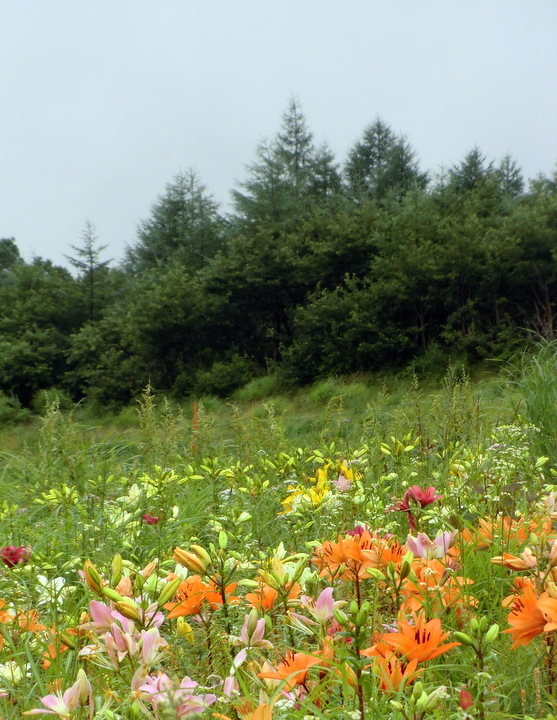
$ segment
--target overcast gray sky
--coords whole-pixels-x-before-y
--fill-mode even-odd
[[[552,173],[557,161],[557,2],[553,0],[263,0],[0,0],[0,237],[14,237],[26,261],[36,254],[62,265],[71,245],[78,245],[87,219],[94,223],[100,243],[109,245],[104,257],[121,259],[126,245],[134,242],[138,222],[149,216],[151,206],[176,174],[193,167],[218,202],[228,203],[230,190],[246,177],[245,166],[253,160],[257,143],[276,134],[290,98],[297,97],[317,143],[327,141],[340,163],[371,121],[380,116],[392,129],[409,137],[423,168],[434,172],[458,162],[475,144],[494,161],[510,152],[528,177]]]

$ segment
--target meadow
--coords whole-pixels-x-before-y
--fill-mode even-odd
[[[548,343],[501,373],[472,378],[452,367],[438,384],[425,385],[415,378],[387,378],[371,386],[363,379],[322,381],[300,395],[273,395],[273,379],[254,380],[227,403],[211,397],[200,398],[194,424],[192,404],[173,406],[147,387],[138,405],[105,422],[61,407],[49,397],[41,420],[27,426],[3,427],[0,454],[0,717],[4,720],[30,715],[111,720],[196,717],[249,720],[296,719],[553,718],[557,712],[557,549],[554,526],[557,515],[557,351]]]

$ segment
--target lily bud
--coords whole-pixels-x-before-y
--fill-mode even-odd
[[[365,601],[362,604],[358,612],[354,621],[355,626],[359,628],[366,624],[370,614],[371,610],[371,606],[369,602]]]
[[[120,554],[116,554],[113,559],[111,565],[111,577],[110,584],[113,588],[117,586],[123,574],[123,565],[122,558]]]
[[[125,617],[135,622],[142,624],[142,616],[139,608],[136,602],[132,599],[128,597],[124,597],[120,601],[115,603],[117,610]]]
[[[83,570],[86,582],[89,588],[94,592],[98,594],[101,594],[102,581],[99,573],[97,569],[91,561],[87,559],[84,564]]]
[[[115,602],[120,602],[124,599],[122,595],[112,588],[106,586],[101,589],[101,594],[109,599]]]
[[[166,603],[171,601],[175,594],[182,580],[178,577],[172,580],[165,585],[161,592],[157,601],[158,606],[161,607]]]
[[[486,645],[493,644],[496,640],[499,634],[499,629],[500,629],[498,624],[493,624],[487,631],[484,638]]]
[[[193,644],[194,640],[194,634],[192,628],[186,620],[184,616],[177,617],[176,631],[178,636],[183,636],[188,643]]]
[[[206,569],[210,564],[211,566],[212,560],[210,554],[203,547],[199,545],[194,544],[190,546],[190,550],[194,552],[199,558],[201,563],[205,565]]]
[[[219,548],[224,551],[227,547],[228,543],[228,537],[227,532],[223,530],[219,532],[218,540]]]
[[[476,647],[476,642],[467,634],[462,632],[456,631],[453,634],[454,638],[458,641],[463,645],[472,647]]]
[[[203,575],[205,572],[207,566],[200,560],[199,556],[191,552],[186,551],[176,547],[173,552],[173,556],[176,561],[191,571]]]

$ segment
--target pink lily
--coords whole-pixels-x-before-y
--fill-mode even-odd
[[[216,695],[210,693],[194,695],[193,691],[199,684],[187,676],[183,678],[178,689],[166,674],[163,673],[157,676],[148,675],[146,683],[138,689],[148,695],[148,700],[153,706],[156,713],[160,707],[174,710],[175,717],[180,718],[190,715],[202,713],[204,709],[216,701]]]
[[[301,604],[315,619],[319,624],[324,625],[333,617],[333,608],[344,602],[340,601],[333,601],[333,587],[326,587],[320,594],[316,601],[311,597],[303,594],[300,599]]]
[[[234,657],[234,664],[237,668],[244,662],[247,656],[247,649],[254,647],[272,649],[273,645],[269,641],[264,639],[265,627],[265,618],[258,619],[258,611],[254,608],[250,613],[245,616],[240,636],[230,636],[229,641],[231,645],[244,645],[243,649]]]
[[[141,630],[142,646],[141,650],[142,654],[142,662],[146,665],[153,665],[156,658],[161,648],[168,646],[168,642],[160,635],[158,628],[152,628],[149,630]]]
[[[445,556],[452,545],[457,535],[457,531],[451,532],[445,531],[438,536],[433,541],[425,533],[419,532],[416,537],[408,534],[406,543],[411,552],[416,556],[427,559],[432,559],[441,558]]]
[[[47,709],[35,709],[22,713],[27,715],[36,714],[51,714],[56,715],[60,718],[65,719],[69,718],[75,708],[89,706],[89,718],[92,719],[94,714],[94,705],[91,686],[84,671],[80,669],[77,674],[76,682],[67,690],[63,694],[57,693],[44,696],[41,701]]]

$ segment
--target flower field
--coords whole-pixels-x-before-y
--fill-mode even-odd
[[[108,720],[199,717],[238,720],[303,719],[552,718],[557,711],[557,472],[542,431],[528,420],[524,405],[508,404],[504,387],[495,407],[484,407],[465,382],[455,382],[432,402],[405,401],[389,413],[378,407],[348,433],[349,412],[338,400],[323,409],[323,423],[305,443],[288,437],[274,409],[249,421],[234,409],[227,432],[217,434],[212,416],[202,408],[197,426],[167,408],[156,410],[153,397],[146,392],[140,408],[140,429],[135,439],[99,438],[52,405],[46,414],[37,448],[2,453],[0,609],[0,717],[6,720],[30,716]]]

